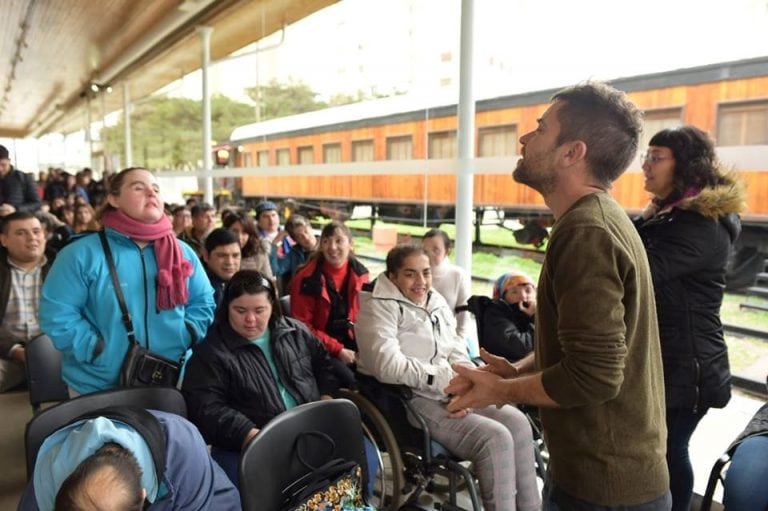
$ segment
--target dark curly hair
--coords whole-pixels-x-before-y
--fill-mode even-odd
[[[714,143],[707,133],[691,124],[681,127],[661,130],[650,139],[649,146],[665,147],[671,149],[674,159],[673,191],[669,196],[661,200],[664,204],[675,202],[684,196],[686,192],[692,188],[702,189],[715,186],[723,183],[724,176],[719,162],[716,155]]]

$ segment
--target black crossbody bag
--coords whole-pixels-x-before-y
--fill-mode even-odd
[[[184,357],[179,361],[174,361],[154,353],[140,345],[136,340],[131,317],[127,309],[112,255],[105,232],[101,230],[99,235],[108,265],[113,285],[122,315],[122,321],[125,327],[130,345],[123,362],[120,372],[120,387],[137,387],[160,386],[173,387],[177,385]]]

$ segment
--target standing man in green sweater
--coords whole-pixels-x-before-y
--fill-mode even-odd
[[[455,395],[448,409],[517,403],[539,406],[550,457],[549,474],[545,488],[544,510],[667,510],[672,507],[665,456],[666,437],[663,376],[653,290],[645,248],[626,214],[607,192],[637,154],[642,115],[624,94],[604,84],[588,83],[559,91],[538,122],[538,128],[520,139],[524,150],[512,177],[540,192],[556,218],[538,285],[535,353],[514,365],[484,352],[487,365],[481,369],[454,367],[458,374],[446,390]]]

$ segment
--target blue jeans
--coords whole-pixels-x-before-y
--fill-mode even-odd
[[[689,441],[699,422],[706,413],[707,409],[694,413],[688,409],[668,409],[666,411],[666,419],[668,432],[667,445],[667,461],[670,477],[670,489],[672,496],[672,511],[689,511],[691,506],[694,478],[689,453]]]
[[[768,486],[765,481],[768,477],[768,436],[762,435],[748,438],[739,445],[734,454],[726,476],[723,503],[728,511],[764,511],[768,509]]]
[[[211,447],[211,457],[219,464],[235,487],[239,490],[239,472],[240,452]],[[368,473],[368,478],[366,486],[366,498],[369,499],[373,494],[375,480],[378,473],[378,455],[375,446],[365,436],[364,443]]]
[[[670,511],[672,504],[672,499],[669,491],[652,501],[637,505],[612,507],[593,504],[576,498],[566,493],[558,487],[548,477],[543,492],[543,511]]]

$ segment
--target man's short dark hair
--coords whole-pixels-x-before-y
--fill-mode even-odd
[[[201,216],[205,213],[209,211],[215,211],[215,208],[211,205],[207,203],[201,203],[194,205],[191,209],[191,214],[193,218]]]
[[[205,241],[205,248],[208,254],[209,254],[219,246],[234,244],[240,246],[239,237],[238,235],[226,228],[216,228],[208,235]]]
[[[639,138],[642,131],[642,114],[623,92],[600,82],[588,82],[561,90],[552,97],[552,101],[561,101],[562,105],[557,116],[560,123],[560,130],[557,145],[573,141],[582,141],[587,145],[586,161],[592,175],[603,185],[607,187],[620,176],[637,154]]]
[[[188,206],[182,205],[178,205],[174,207],[173,207],[171,211],[172,215],[174,216],[180,212],[189,210]]]
[[[17,211],[6,216],[1,218],[2,225],[1,229],[3,234],[8,234],[9,227],[11,222],[16,221],[32,219],[34,218],[40,220],[35,214],[27,212],[21,211]]]

